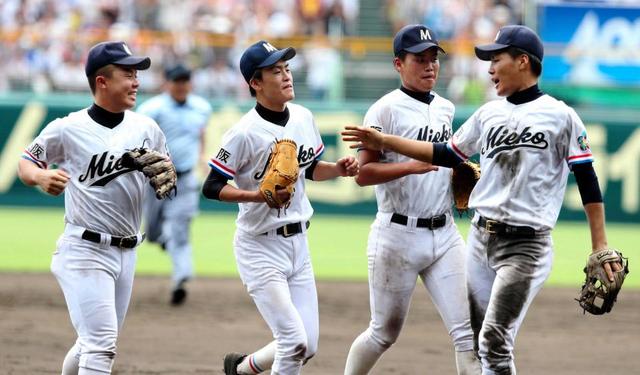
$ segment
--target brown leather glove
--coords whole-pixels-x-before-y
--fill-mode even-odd
[[[269,164],[264,177],[260,184],[259,189],[268,205],[272,208],[286,208],[289,204],[295,190],[295,184],[298,178],[299,170],[299,166],[297,158],[297,145],[293,140],[285,139],[277,141],[271,154]],[[286,189],[289,193],[289,199],[286,201],[281,201],[276,191],[278,189]]]
[[[151,149],[143,148],[138,148],[125,152],[122,157],[122,165],[127,168],[131,168],[142,172],[149,180],[150,184],[155,191],[157,199],[163,199],[169,196],[172,191],[177,192],[176,188],[177,176],[175,168],[170,159],[165,155]]]

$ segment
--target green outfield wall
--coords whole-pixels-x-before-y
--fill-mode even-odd
[[[608,221],[640,223],[640,110],[612,110],[605,108],[581,108],[576,109],[586,124],[592,149],[596,159],[595,166],[605,198]],[[63,198],[49,196],[35,189],[22,185],[16,175],[16,166],[23,150],[47,123],[72,111],[88,106],[91,102],[89,96],[61,95],[49,96],[13,95],[0,96],[0,205],[63,206]],[[307,191],[317,212],[360,214],[372,214],[376,211],[373,188],[360,188],[350,179],[340,179],[321,183],[307,182]],[[352,151],[339,138],[339,132],[346,124],[361,124],[364,113],[371,102],[347,102],[335,104],[313,103],[301,103],[313,111],[325,143],[324,160],[331,161]],[[236,122],[254,103],[250,102],[220,102],[212,102],[214,109],[207,135],[207,149],[211,154],[215,151],[225,131]],[[582,220],[584,215],[574,179],[571,175],[560,219]],[[235,205],[203,200],[201,207],[207,210],[237,210]],[[476,108],[458,107],[453,127],[458,127]]]

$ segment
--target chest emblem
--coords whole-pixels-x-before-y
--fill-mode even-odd
[[[128,172],[134,171],[134,169],[122,167],[122,157],[116,159],[114,155],[108,155],[108,150],[103,153],[101,154],[94,154],[84,174],[80,175],[79,182],[84,182],[88,180],[92,180],[97,179],[88,186],[104,186],[117,177]]]
[[[490,129],[483,143],[481,154],[488,158],[492,158],[497,154],[503,151],[519,148],[529,148],[546,149],[549,145],[544,132],[532,132],[530,126],[526,127],[520,131],[511,131],[504,126],[498,126]]]
[[[434,127],[426,126],[420,129],[418,135],[417,140],[422,141],[426,141],[436,143],[442,143],[447,141],[451,138],[452,134],[452,130],[448,128],[444,122],[439,129]]]

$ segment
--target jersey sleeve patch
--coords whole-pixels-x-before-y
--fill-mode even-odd
[[[25,149],[22,155],[22,158],[30,161],[37,165],[39,168],[43,169],[47,169],[48,166],[46,162],[38,160],[38,159],[33,153],[26,149]],[[38,146],[36,143],[33,147]],[[33,152],[33,148],[32,146],[32,150]]]

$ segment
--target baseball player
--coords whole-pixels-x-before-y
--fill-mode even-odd
[[[446,143],[423,143],[384,134],[361,127],[350,127],[343,133],[345,141],[357,141],[359,146],[374,150],[382,149],[395,151],[420,160],[443,166],[451,166],[479,152],[483,173],[470,197],[470,206],[475,212],[467,243],[467,278],[474,343],[482,362],[482,374],[516,374],[513,356],[514,341],[528,308],[550,273],[553,255],[551,234],[562,204],[568,174],[571,170],[576,178],[590,227],[593,253],[607,249],[602,198],[596,175],[592,166],[593,159],[584,125],[574,110],[562,102],[541,92],[537,84],[542,69],[543,45],[536,33],[525,26],[511,25],[500,29],[494,43],[475,47],[477,58],[490,61],[489,73],[498,95],[506,98],[489,102],[478,109]],[[603,265],[609,277],[613,281],[612,270],[620,270],[622,265],[618,262]]]
[[[211,112],[211,105],[204,99],[191,93],[191,72],[185,65],[179,64],[165,69],[165,92],[144,102],[137,111],[154,119],[165,134],[172,160],[177,170],[178,182],[176,196],[171,199],[157,200],[151,190],[145,197],[145,221],[148,240],[161,244],[170,256],[173,268],[172,279],[173,285],[170,302],[173,305],[181,305],[187,296],[186,282],[194,277],[192,254],[190,239],[190,227],[192,220],[197,213],[200,194],[195,168],[199,160],[206,160],[201,154],[204,148],[205,131]]]
[[[473,333],[470,325],[464,265],[464,243],[452,217],[451,169],[445,168],[438,170],[431,165],[388,150],[378,151],[363,149],[358,154],[361,170],[355,181],[361,186],[375,184],[378,211],[369,236],[368,253],[371,320],[369,327],[355,339],[348,354],[344,373],[350,375],[368,374],[382,354],[396,341],[405,320],[418,276],[422,280],[441,316],[454,343],[458,374],[480,374],[480,365],[473,351]],[[394,39],[394,66],[400,75],[402,86],[384,96],[371,106],[364,119],[365,124],[381,132],[420,141],[445,142],[451,138],[454,105],[433,91],[440,67],[438,54],[445,51],[439,46],[435,33],[424,25],[408,25],[399,30]]]
[[[295,56],[296,52],[293,48],[278,49],[266,41],[259,41],[248,48],[240,58],[240,70],[257,102],[255,107],[246,114],[225,134],[220,149],[210,161],[211,171],[203,187],[203,193],[207,198],[240,203],[234,242],[234,251],[240,276],[263,318],[271,329],[275,340],[253,354],[228,353],[224,359],[225,374],[257,374],[271,369],[272,374],[288,375],[299,374],[302,365],[316,353],[319,333],[317,293],[309,253],[306,233],[313,210],[305,193],[305,178],[320,181],[357,174],[358,163],[353,156],[343,157],[334,163],[319,161],[324,145],[310,111],[299,105],[287,103],[294,99],[293,79],[287,61]],[[258,188],[267,168],[271,149],[276,139],[292,139],[298,146],[299,175],[292,197],[284,189],[277,192],[283,202],[290,197],[290,205],[285,209],[270,208]],[[237,187],[226,183],[233,179]]]
[[[132,289],[136,259],[135,249],[145,237],[139,232],[146,179],[143,174],[122,166],[121,156],[126,150],[144,146],[166,154],[165,136],[153,120],[128,110],[134,107],[139,83],[136,72],[150,67],[150,58],[133,56],[125,42],[104,42],[91,47],[87,59],[85,69],[94,98],[94,105],[50,122],[25,150],[18,167],[19,177],[25,184],[38,187],[53,196],[65,192],[65,228],[57,243],[56,250],[52,258],[51,269],[63,291],[72,323],[77,333],[77,340],[64,359],[62,375],[110,374],[116,353],[116,341],[127,311]],[[56,170],[48,167],[57,164]]]

